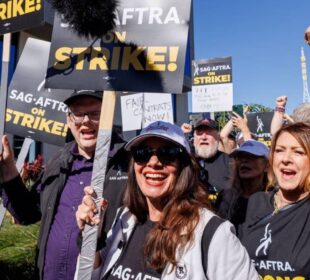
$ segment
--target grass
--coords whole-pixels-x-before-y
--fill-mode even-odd
[[[0,229],[0,279],[7,280],[28,280],[32,280],[36,279],[35,272],[35,264],[36,246],[39,224],[24,226],[14,224],[12,218],[9,214],[6,214]]]

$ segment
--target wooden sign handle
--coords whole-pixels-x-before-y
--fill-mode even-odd
[[[105,178],[109,152],[110,148],[112,131],[115,108],[116,100],[116,92],[112,91],[105,91],[103,96],[97,141],[93,167],[91,184],[96,193],[96,197],[94,200],[99,211],[98,215],[100,216],[100,202],[102,195]],[[93,226],[86,225],[83,232],[83,239],[81,252],[76,272],[75,279],[82,280],[90,280],[92,271],[96,252],[98,232],[98,225]]]
[[[10,53],[11,39],[11,35],[12,34],[8,33],[3,35],[3,42],[2,63],[1,81],[0,94],[0,151],[2,151],[2,136],[4,135],[5,121],[6,111],[7,97],[8,85],[9,71]]]

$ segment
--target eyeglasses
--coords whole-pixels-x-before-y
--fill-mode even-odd
[[[74,122],[76,124],[81,124],[83,121],[86,115],[87,115],[90,121],[95,122],[99,122],[100,118],[100,111],[94,111],[83,113],[85,112],[73,112],[69,111],[68,113],[70,120]]]
[[[176,161],[176,160],[180,158],[182,154],[184,154],[183,150],[181,148],[177,147],[160,147],[156,149],[153,149],[149,147],[144,147],[140,148],[132,148],[131,153],[135,162],[140,164],[144,164],[148,162],[150,160],[151,156],[155,154],[160,162],[164,164],[169,164]]]

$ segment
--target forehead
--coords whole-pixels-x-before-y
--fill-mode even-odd
[[[69,108],[72,110],[82,110],[90,108],[100,108],[102,102],[98,98],[87,96],[82,96],[78,98],[75,99],[69,106]]]
[[[214,128],[213,128],[206,126],[201,126],[195,129],[195,134],[199,135],[200,134],[204,133],[209,134],[216,134],[219,132]]]
[[[291,145],[297,146],[301,146],[297,139],[291,134],[287,132],[282,132],[277,139],[276,144],[276,145],[287,146],[293,146]]]

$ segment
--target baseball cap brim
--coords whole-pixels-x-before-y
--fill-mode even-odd
[[[125,146],[125,150],[130,151],[132,148],[137,146],[146,140],[152,137],[160,138],[166,140],[175,144],[183,149],[184,149],[184,147],[187,152],[191,152],[186,148],[184,146],[168,137],[154,133],[150,133],[152,134],[139,135],[134,138],[128,142]]]
[[[240,147],[236,149],[231,153],[230,152],[230,157],[234,157],[241,153],[245,153],[259,157],[264,157],[267,159],[268,159],[269,151],[268,147],[264,144],[254,140],[249,140],[245,142],[240,146]]]
[[[194,130],[201,127],[207,127],[218,130],[218,124],[213,120],[201,120],[199,121],[198,121],[194,127]]]
[[[78,90],[80,91],[74,91],[71,95],[71,96],[67,98],[64,102],[67,106],[68,106],[73,103],[76,99],[83,96],[87,96],[96,98],[100,100],[102,100],[103,96],[103,91],[84,90],[83,90]]]

